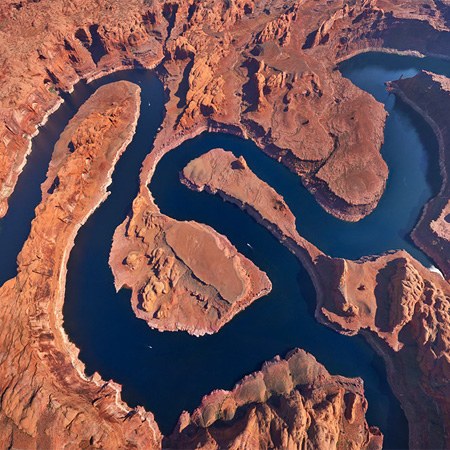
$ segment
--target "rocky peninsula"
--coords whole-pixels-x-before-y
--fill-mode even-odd
[[[218,449],[227,448],[269,448],[292,449],[302,448],[327,449],[335,448],[382,449],[383,438],[377,427],[369,427],[364,418],[367,406],[362,387],[362,380],[330,375],[323,366],[316,361],[313,356],[296,348],[283,359],[277,357],[263,365],[261,370],[246,377],[237,384],[232,391],[218,390],[204,397],[200,406],[190,414],[186,412],[182,414],[174,433],[163,441],[163,447],[174,449],[198,448],[198,444],[202,442],[202,448]]]
[[[84,373],[84,366],[78,358],[78,349],[70,343],[63,329],[62,307],[64,300],[67,261],[78,230],[107,196],[107,190],[115,164],[133,136],[139,114],[140,100],[139,87],[127,82],[119,82],[100,88],[79,110],[56,145],[47,180],[43,186],[43,199],[36,212],[29,237],[18,258],[18,274],[1,288],[2,307],[0,318],[0,387],[1,397],[0,426],[0,448],[63,448],[74,444],[84,447],[117,448],[135,446],[137,442],[153,449],[160,445],[161,435],[152,415],[141,408],[132,409],[120,400],[120,386],[111,381],[103,381],[98,373],[87,379]]]
[[[180,222],[163,215],[154,206],[138,204],[138,212],[125,229],[125,223],[116,229],[110,257],[110,265],[114,273],[116,288],[129,287],[133,291],[131,300],[135,314],[160,331],[186,331],[197,336],[216,332],[237,313],[258,298],[270,292],[271,284],[267,276],[249,260],[239,253],[226,238],[207,226],[194,222]],[[140,198],[135,202],[143,202],[145,198]]]

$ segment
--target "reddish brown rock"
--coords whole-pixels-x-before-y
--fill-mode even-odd
[[[193,160],[184,168],[181,174],[181,181],[187,186],[200,192],[204,190],[213,194],[218,194],[223,198],[243,208],[247,208],[251,214],[257,218],[268,222],[268,226],[278,228],[280,234],[287,238],[296,239],[297,235],[296,231],[295,218],[282,197],[272,188],[257,177],[248,166],[243,156],[236,158],[233,153],[222,149],[213,149],[200,157]]]
[[[126,286],[131,288],[133,292],[131,300],[135,314],[146,321],[151,326],[163,331],[173,331],[184,330],[197,336],[217,331],[236,314],[255,300],[271,291],[271,284],[267,276],[250,261],[238,252],[227,239],[208,226],[193,222],[180,222],[163,215],[142,197],[138,197],[133,203],[133,214],[126,228],[124,223],[116,229],[110,257],[110,262],[115,278],[116,289]]]
[[[120,400],[120,386],[112,382],[104,382],[97,373],[90,378],[85,377],[83,364],[77,359],[78,351],[63,332],[61,311],[64,294],[66,264],[77,231],[91,213],[105,197],[114,164],[131,138],[137,121],[139,87],[126,82],[120,82],[100,88],[71,121],[56,146],[47,181],[43,185],[43,200],[37,211],[30,236],[19,257],[19,273],[2,287],[1,338],[0,390],[2,402],[0,413],[0,446],[28,449],[41,448],[162,448],[161,435],[152,415],[141,408],[131,409]],[[381,448],[382,437],[378,429],[368,427],[365,417],[367,407],[361,381],[332,376],[309,355],[297,349],[284,360],[278,359],[265,365],[261,371],[243,380],[229,395],[223,391],[206,398],[202,406],[192,417],[196,426],[200,425],[200,439],[206,425],[212,434],[216,420],[216,409],[220,407],[220,418],[229,421],[249,409],[248,418],[240,419],[246,431],[234,440],[238,448],[254,448],[258,443],[271,442],[278,448],[295,447],[308,440],[324,448],[331,444],[343,449],[347,444],[360,448]],[[204,442],[182,433],[192,419],[183,414],[178,429],[170,439],[171,446],[184,447],[187,439],[199,445]],[[127,264],[136,270],[139,266],[139,254],[127,255]],[[222,433],[219,439],[223,442],[231,439]],[[173,236],[167,240],[177,249]],[[57,177],[60,181],[56,187],[53,183]],[[48,192],[48,184],[55,186]],[[215,400],[219,394],[220,405]]]
[[[369,427],[365,419],[367,405],[361,379],[352,379],[331,375],[310,355],[302,350],[296,349],[287,355],[285,359],[278,357],[264,364],[260,371],[247,376],[236,385],[232,391],[218,390],[203,398],[201,405],[191,414],[185,412],[181,415],[175,432],[164,440],[163,447],[178,449],[195,448],[208,449],[249,449],[263,448],[286,449],[312,448],[317,449],[381,449],[383,438],[377,427]]]
[[[354,334],[361,332],[383,357],[386,363],[389,381],[404,409],[410,424],[410,444],[412,448],[447,448],[450,444],[449,418],[450,414],[450,286],[441,276],[426,269],[405,251],[397,251],[380,256],[351,261],[321,257],[316,263],[323,295],[319,297],[318,312],[331,327],[344,334]]]
[[[0,118],[0,217],[6,213],[8,199],[14,188],[31,146],[30,140],[38,131],[37,127],[46,121],[49,114],[62,102],[57,90],[71,90],[74,84],[82,78],[92,79],[109,72],[139,65],[148,68],[154,67],[163,57],[162,40],[166,34],[167,25],[161,11],[161,4],[154,2],[152,6],[141,1],[87,2],[83,0],[70,0],[62,2],[43,0],[37,2],[6,0],[0,4],[0,65],[1,69]]]
[[[139,112],[139,87],[127,82],[119,82],[100,88],[80,110],[68,125],[73,145],[73,153],[68,147],[69,136],[65,132],[56,146],[54,159],[47,182],[43,185],[44,199],[37,209],[29,237],[18,258],[18,275],[1,288],[2,307],[0,313],[0,447],[28,449],[45,448],[122,448],[139,447],[154,448],[160,445],[161,435],[152,415],[141,408],[130,409],[120,398],[121,387],[112,381],[104,381],[97,373],[88,379],[84,373],[84,366],[78,359],[78,349],[69,342],[62,327],[62,306],[64,299],[66,265],[77,231],[95,209],[106,197],[112,171],[116,162],[133,136]],[[47,194],[47,186],[57,180],[59,185]]]
[[[427,72],[422,72],[414,77],[390,82],[388,88],[422,115],[432,128],[437,137],[439,146],[439,158],[442,180],[442,186],[438,195],[426,204],[420,220],[413,231],[412,236],[416,244],[433,259],[444,274],[447,280],[450,280],[450,186],[448,173],[450,166],[450,118],[448,113],[450,106],[450,79]]]
[[[322,3],[312,0],[284,2],[277,0],[224,2],[220,0],[190,4],[181,0],[144,2],[138,0],[91,3],[79,0],[57,3],[46,0],[38,2],[7,0],[0,6],[0,65],[3,69],[0,102],[0,214],[5,214],[8,198],[13,190],[30,146],[29,138],[36,132],[36,128],[59,103],[58,89],[69,90],[81,78],[91,79],[112,71],[134,66],[153,67],[164,60],[160,73],[170,95],[161,137],[169,146],[207,128],[225,130],[249,136],[266,152],[281,161],[301,176],[304,183],[329,212],[347,220],[358,220],[374,209],[384,189],[388,170],[379,153],[385,114],[381,105],[341,76],[335,69],[337,62],[359,52],[375,49],[402,52],[449,55],[448,6],[442,2],[425,1],[364,0],[348,3],[338,0]]]
[[[207,129],[225,131],[251,137],[265,151],[298,173],[325,209],[339,217],[355,221],[372,211],[383,191],[388,169],[379,155],[385,111],[374,99],[345,80],[335,68],[337,62],[368,49],[450,55],[447,2],[378,0],[334,1],[219,1],[204,2],[120,1],[4,1],[0,7],[0,216],[6,213],[6,202],[15,185],[36,128],[59,103],[58,89],[69,90],[79,78],[94,78],[108,72],[134,66],[152,67],[165,59],[159,71],[169,97],[165,122],[141,174],[144,206],[153,203],[146,185],[160,157],[183,141]],[[101,156],[90,167],[83,158],[104,148],[84,146],[90,129],[95,130],[95,140],[104,136],[92,123],[76,138],[81,150],[52,167],[49,176],[53,192],[45,198],[19,262],[19,276],[2,287],[0,384],[2,405],[0,416],[1,444],[5,447],[36,448],[61,447],[70,442],[82,447],[159,446],[160,434],[150,414],[139,409],[131,410],[119,400],[117,384],[84,379],[75,351],[64,339],[60,327],[65,263],[77,229],[101,199],[110,176],[94,164],[103,160]],[[435,367],[436,351],[445,358],[446,340],[440,337],[446,303],[435,294],[426,309],[421,299],[415,303],[427,310],[416,320],[413,298],[402,302],[388,314],[391,328],[415,326],[418,343],[432,342],[423,362],[424,374],[431,373],[434,384],[443,378],[426,369]],[[421,398],[424,402],[418,428],[412,432],[442,439],[441,417],[429,402],[437,390],[433,383],[431,394]],[[298,252],[314,277],[311,260],[313,248],[286,239],[291,250]],[[417,357],[413,347],[409,359],[396,358],[406,375]],[[114,127],[133,127],[134,120],[121,110],[111,114],[125,115]],[[354,421],[354,396],[350,396],[345,414],[349,421]],[[250,443],[263,440],[254,426],[249,432]],[[89,183],[73,184],[85,169]],[[391,351],[374,338],[371,342],[385,354]],[[422,383],[411,398],[414,403],[427,385]],[[412,446],[428,443],[413,435]],[[140,259],[126,255],[131,267]],[[231,416],[234,406],[230,401],[225,408]],[[86,194],[83,202],[73,199]],[[392,292],[404,292],[396,285]],[[60,185],[52,185],[58,176]],[[315,280],[320,297],[320,284]]]
[[[362,332],[369,342],[385,360],[390,384],[405,410],[410,426],[410,443],[412,448],[447,448],[450,444],[448,421],[450,414],[450,326],[450,286],[441,276],[426,269],[405,251],[389,253],[379,257],[366,257],[356,261],[328,257],[298,234],[295,225],[295,218],[282,198],[269,186],[253,174],[241,158],[235,158],[231,152],[215,149],[190,162],[182,171],[182,181],[191,188],[219,194],[226,200],[236,203],[252,215],[260,223],[266,227],[301,260],[313,280],[317,293],[316,318],[341,333],[352,335]]]
[[[330,66],[324,67],[323,62],[331,57],[321,55],[320,60],[301,49],[310,23],[299,25],[307,6],[296,2],[280,10],[275,2],[264,5],[250,5],[246,16],[237,21],[234,15],[223,14],[221,3],[208,5],[208,17],[202,4],[195,7],[190,24],[169,48],[172,56],[163,64],[166,71],[164,81],[171,93],[167,107],[167,115],[156,147],[163,146],[168,150],[187,136],[195,135],[207,128],[211,130],[222,130],[250,137],[269,155],[276,158],[302,177],[303,181],[324,207],[332,213],[348,220],[358,220],[372,210],[383,192],[387,169],[378,152],[382,142],[385,111],[373,98],[355,87]],[[212,22],[211,30],[216,29],[219,35],[205,34],[203,23],[205,16]],[[178,57],[180,45],[189,46],[189,59],[183,51],[182,58]],[[224,20],[215,22],[215,18],[224,15]],[[203,19],[196,22],[197,15]],[[236,94],[225,95],[228,91]],[[363,119],[370,116],[371,121]]]

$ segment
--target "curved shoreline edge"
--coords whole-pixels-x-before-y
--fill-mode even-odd
[[[448,153],[449,142],[445,132],[450,125],[445,115],[441,113],[450,103],[450,80],[428,72],[422,72],[413,78],[393,81],[388,84],[388,89],[418,113],[431,127],[437,139],[439,148],[439,164],[442,181],[439,193],[426,204],[418,221],[411,233],[412,238],[417,246],[430,256],[441,270],[446,280],[450,281],[450,241],[444,236],[445,228],[450,228],[448,221],[444,216],[450,194],[448,171],[450,164]],[[442,223],[441,228],[442,236],[432,229],[432,224],[438,220]],[[444,88],[444,83],[448,84]]]

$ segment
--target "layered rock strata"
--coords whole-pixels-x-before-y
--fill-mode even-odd
[[[352,3],[339,0],[322,3],[312,0],[227,1],[197,2],[172,1],[88,2],[77,0],[56,4],[48,0],[38,2],[7,0],[0,6],[0,65],[4,68],[0,101],[0,216],[6,213],[7,203],[22,169],[36,128],[61,101],[58,90],[70,90],[75,82],[82,78],[91,79],[112,71],[130,67],[153,67],[163,61],[159,71],[168,91],[167,117],[161,134],[169,146],[207,128],[239,133],[253,138],[263,150],[295,171],[321,204],[331,213],[347,220],[358,220],[374,209],[384,189],[388,170],[378,151],[382,142],[385,113],[381,105],[341,76],[335,69],[336,63],[356,53],[376,49],[412,53],[449,55],[450,44],[447,3],[431,1],[358,0]]]
[[[43,201],[37,209],[30,236],[18,258],[18,275],[1,287],[2,309],[0,315],[0,426],[0,448],[142,448],[157,449],[163,447],[161,435],[152,414],[139,407],[131,410],[120,398],[121,387],[112,381],[103,381],[98,373],[85,377],[83,364],[78,360],[78,349],[69,342],[62,328],[62,308],[65,287],[66,265],[77,231],[107,195],[107,189],[115,163],[125,149],[135,130],[139,107],[139,87],[127,82],[119,82],[102,87],[83,105],[62,134],[56,146],[46,181],[42,187]],[[293,445],[305,439],[325,445],[330,442],[343,445],[347,442],[366,448],[381,448],[382,437],[377,429],[368,427],[364,417],[367,407],[360,381],[330,376],[310,355],[297,351],[284,360],[267,364],[262,372],[244,380],[236,390],[236,407],[245,408],[249,402],[259,400],[257,409],[277,412],[272,421],[282,435],[270,438],[279,449],[288,441]],[[254,443],[262,441],[267,425],[267,417],[252,416],[240,419],[240,423],[253,437],[245,441],[238,441],[240,448],[254,448]],[[258,399],[252,396],[252,377],[263,382]],[[278,396],[287,403],[289,417],[285,416],[275,400]],[[171,445],[179,446],[187,438],[180,436],[171,438]],[[285,434],[283,420],[288,420],[292,427],[290,437]],[[203,444],[202,436],[188,440],[197,448]],[[195,225],[223,244],[223,239],[211,231]],[[170,236],[168,240],[175,248],[179,248]],[[138,259],[129,257],[130,264],[134,265]],[[240,260],[242,266],[250,263]]]
[[[378,257],[367,257],[357,261],[328,257],[298,234],[293,214],[280,195],[253,173],[243,158],[236,158],[231,152],[215,149],[190,162],[183,170],[181,176],[182,182],[192,189],[216,193],[226,200],[236,203],[267,228],[300,259],[312,277],[317,293],[316,317],[323,323],[344,334],[353,335],[361,332],[386,361],[389,381],[407,416],[410,426],[410,444],[412,448],[447,448],[450,444],[450,431],[447,424],[450,413],[450,315],[450,286],[441,276],[426,269],[405,251],[391,252]]]
[[[97,374],[85,377],[83,364],[77,359],[78,351],[68,340],[62,328],[62,310],[65,288],[66,264],[78,230],[107,195],[107,189],[115,164],[134,134],[140,107],[139,87],[128,82],[119,82],[100,88],[80,109],[68,126],[71,135],[64,133],[55,149],[55,158],[43,188],[43,201],[36,210],[30,234],[18,258],[18,274],[1,288],[2,307],[0,311],[0,448],[126,448],[137,447],[156,448],[160,446],[161,435],[152,415],[141,408],[131,409],[120,398],[120,386],[111,381],[105,381]]]
[[[422,72],[414,77],[399,80],[389,83],[388,89],[393,92],[422,115],[427,122],[431,125],[437,137],[439,146],[439,157],[442,180],[442,184],[439,194],[425,205],[421,219],[412,232],[412,237],[417,245],[434,260],[443,273],[447,280],[450,280],[450,188],[448,173],[450,166],[450,118],[449,114],[450,108],[450,80],[445,77],[428,72]]]
[[[59,90],[70,90],[79,78],[91,79],[115,70],[130,67],[152,67],[164,61],[158,69],[168,94],[166,119],[143,170],[141,190],[129,220],[152,201],[146,186],[161,155],[204,130],[224,130],[253,138],[262,149],[294,170],[327,210],[339,217],[354,221],[371,212],[383,191],[388,171],[379,154],[385,114],[381,105],[340,76],[335,63],[370,49],[449,56],[449,7],[445,1],[424,0],[420,2],[386,0],[328,1],[214,1],[208,2],[114,1],[90,3],[83,0],[55,1],[7,0],[0,5],[0,60],[2,85],[0,99],[0,216],[6,213],[7,204],[26,159],[36,127],[60,104]],[[47,280],[63,280],[63,266],[74,237],[68,237],[68,246],[61,246],[65,233],[72,234],[85,219],[84,203],[76,204],[62,192],[85,187],[59,184],[51,174],[52,181],[19,262],[19,275],[2,288],[2,346],[0,372],[2,392],[1,430],[4,447],[27,448],[61,446],[68,442],[87,447],[159,446],[160,436],[150,414],[128,408],[119,401],[117,385],[102,382],[97,375],[89,383],[68,362],[81,367],[71,346],[65,348],[59,329],[60,315],[51,313],[53,303],[61,304],[63,293],[49,290]],[[434,326],[444,316],[433,307],[425,318],[428,328],[424,335],[431,346],[431,362],[423,367],[434,367],[435,347],[447,349],[446,329]],[[43,213],[55,199],[64,216],[54,226],[58,233],[58,249],[40,228],[52,235],[46,227],[51,218]],[[436,440],[442,437],[441,417],[438,413],[436,428],[426,429]],[[416,427],[412,427],[412,447],[430,444],[421,440]],[[83,166],[63,163],[59,170],[78,174]],[[310,258],[310,248],[292,245],[306,255],[304,261]],[[98,187],[104,188],[105,179],[100,177]],[[86,170],[94,176],[95,164]],[[357,332],[354,323],[347,332]],[[415,360],[414,340],[411,362]],[[385,340],[376,338],[374,345]]]
[[[236,314],[256,299],[270,292],[271,284],[267,276],[250,261],[238,252],[227,239],[208,226],[193,222],[180,222],[163,215],[153,205],[138,205],[138,212],[125,228],[125,222],[116,230],[110,257],[110,265],[114,273],[116,289],[127,286],[133,290],[131,300],[135,314],[146,321],[149,325],[162,331],[175,331],[184,330],[196,336],[217,331]]]
[[[134,67],[152,68],[163,59],[162,45],[167,33],[167,24],[162,12],[162,4],[132,0],[128,2],[114,1],[87,2],[83,0],[72,0],[61,2],[46,0],[36,2],[26,0],[22,1],[6,0],[0,6],[0,50],[1,84],[0,107],[0,217],[7,213],[7,199],[12,193],[31,147],[31,138],[38,133],[38,127],[46,122],[48,115],[58,107],[62,101],[59,91],[70,91],[80,79],[93,79],[113,71]]]
[[[291,449],[310,448],[327,450],[348,448],[373,450],[382,448],[383,437],[377,427],[369,427],[364,417],[368,404],[364,397],[362,380],[333,376],[309,354],[302,350],[296,349],[288,354],[284,360],[279,357],[264,364],[261,370],[245,377],[230,391],[218,390],[203,398],[201,405],[191,414],[185,412],[181,415],[174,433],[163,441],[164,447],[174,449],[200,448],[205,449],[254,449],[258,448]]]
[[[318,260],[316,265],[324,295],[318,303],[318,315],[338,332],[351,335],[362,333],[385,360],[389,381],[395,394],[399,399],[410,424],[410,448],[448,448],[450,444],[449,418],[450,414],[450,286],[441,276],[428,270],[405,251],[397,251],[375,257],[369,257],[356,261],[350,261],[325,257]]]

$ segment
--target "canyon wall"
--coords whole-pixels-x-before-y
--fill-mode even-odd
[[[414,77],[394,81],[389,84],[388,89],[393,92],[423,116],[433,129],[439,143],[439,155],[442,183],[439,194],[427,204],[418,223],[412,233],[412,237],[417,245],[434,260],[448,281],[450,277],[450,187],[448,173],[450,166],[450,118],[448,112],[450,108],[450,80],[445,77],[427,72],[422,72]]]
[[[0,448],[127,448],[141,446],[154,449],[160,445],[161,435],[152,414],[140,408],[130,409],[120,398],[120,386],[112,381],[103,381],[98,373],[88,378],[84,373],[84,366],[78,358],[78,349],[70,343],[62,328],[62,306],[64,301],[66,265],[77,231],[105,198],[115,164],[134,134],[140,107],[139,87],[127,82],[118,82],[101,88],[83,105],[68,126],[69,133],[64,133],[56,145],[47,181],[43,186],[43,202],[37,207],[30,234],[18,258],[18,275],[1,287],[2,307],[0,313]]]

